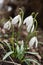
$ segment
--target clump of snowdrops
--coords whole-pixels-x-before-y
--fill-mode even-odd
[[[27,51],[27,49],[31,49],[35,47],[36,49],[38,46],[37,33],[36,29],[37,31],[37,22],[36,17],[38,13],[35,14],[34,12],[29,16],[24,19],[24,13],[22,9],[19,9],[20,11],[18,15],[13,18],[10,17],[10,21],[9,19],[4,25],[3,28],[6,32],[6,30],[10,31],[11,28],[12,32],[10,39],[10,42],[4,40],[4,42],[7,46],[9,51],[7,52],[3,58],[4,61],[7,57],[9,57],[10,56],[17,59],[22,63],[24,62],[28,65],[31,63],[29,62],[34,62],[35,64],[40,65],[37,61],[38,60],[30,59],[32,58],[27,58],[26,59],[25,54],[29,53],[27,54],[33,54],[34,55],[39,53]],[[26,27],[25,31],[26,29],[27,35],[24,39],[20,39],[21,37],[19,36],[21,36],[20,32],[22,32],[22,26],[25,26]],[[17,24],[18,31],[15,32],[15,27]],[[14,36],[17,35],[17,37]],[[5,32],[5,34],[6,34],[6,33]]]

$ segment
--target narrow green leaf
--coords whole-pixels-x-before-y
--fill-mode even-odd
[[[24,44],[21,44],[21,46],[17,45],[16,46],[17,57],[19,60],[23,60],[22,59],[24,55]]]
[[[24,50],[24,44],[22,43],[20,50],[22,53]]]
[[[37,55],[39,53],[35,52],[25,52],[25,54],[28,53],[28,54]]]
[[[38,60],[28,59],[23,60],[26,62],[26,61],[31,62],[33,62],[37,64],[38,65],[39,65],[41,64],[36,61]]]
[[[3,58],[3,60],[4,60],[13,53],[15,52],[13,51],[11,51],[7,53],[6,54]]]
[[[18,54],[20,51],[18,44],[16,48]]]
[[[25,62],[27,65],[31,65],[29,61],[25,61]]]
[[[12,51],[11,48],[10,43],[5,42],[5,43],[8,47],[10,51]]]

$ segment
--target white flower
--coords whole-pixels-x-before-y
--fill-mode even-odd
[[[35,48],[37,48],[38,42],[37,37],[34,36],[29,42],[29,46],[30,48],[34,46],[35,43]]]
[[[27,30],[29,33],[31,29],[31,32],[35,31],[34,30],[33,18],[31,14],[29,17],[28,15],[27,19],[26,17],[23,23],[24,25],[26,22]]]
[[[27,27],[30,23],[33,24],[33,17],[32,16],[28,16],[27,19],[26,17],[23,23],[23,24],[27,23],[26,24]]]
[[[12,19],[12,24],[14,24],[14,25],[18,23],[19,22],[18,28],[19,27],[20,27],[22,22],[21,21],[21,17],[22,16],[18,15]]]
[[[27,31],[30,32],[30,29],[32,33],[34,30],[34,24],[31,29],[31,27],[30,24],[27,28]]]
[[[11,25],[10,21],[9,21],[5,23],[3,27],[5,29],[10,30],[11,26]]]

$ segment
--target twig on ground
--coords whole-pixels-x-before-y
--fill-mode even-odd
[[[41,60],[41,56],[38,54],[34,55],[40,60]],[[32,49],[32,52],[35,52],[35,49]]]
[[[11,57],[9,55],[9,57],[12,62],[8,61],[6,61],[0,60],[0,62],[11,63],[15,65],[20,65],[22,64],[15,63]],[[6,51],[3,47],[3,49],[6,54]]]
[[[2,62],[12,64],[16,65],[20,65],[22,64],[14,63],[16,62],[6,61],[0,60],[0,62]]]

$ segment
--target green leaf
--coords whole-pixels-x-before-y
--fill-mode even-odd
[[[21,52],[20,51],[18,44],[16,48],[17,53]]]
[[[31,65],[29,61],[25,61],[25,62],[27,65]]]
[[[24,56],[24,44],[21,44],[21,46],[17,45],[16,46],[17,57],[19,60],[23,60],[22,59]]]
[[[28,53],[28,54],[37,55],[39,53],[35,52],[25,52],[25,54]]]
[[[24,51],[24,45],[23,42],[20,49],[21,53]]]
[[[35,25],[35,31],[36,31],[38,24],[36,19],[34,19],[34,21],[36,24],[35,23],[36,27]]]
[[[11,52],[12,50],[10,44],[10,43],[5,42],[5,43],[8,47]]]
[[[33,62],[37,64],[38,65],[39,65],[41,64],[36,61],[38,60],[28,59],[23,60],[26,62],[26,61],[29,62]]]
[[[21,58],[19,59],[23,59],[24,55],[24,50],[25,52],[24,48],[24,44],[23,42],[20,48],[20,56]]]
[[[13,53],[15,52],[13,51],[11,51],[7,53],[6,54],[3,58],[3,60],[4,60]]]

